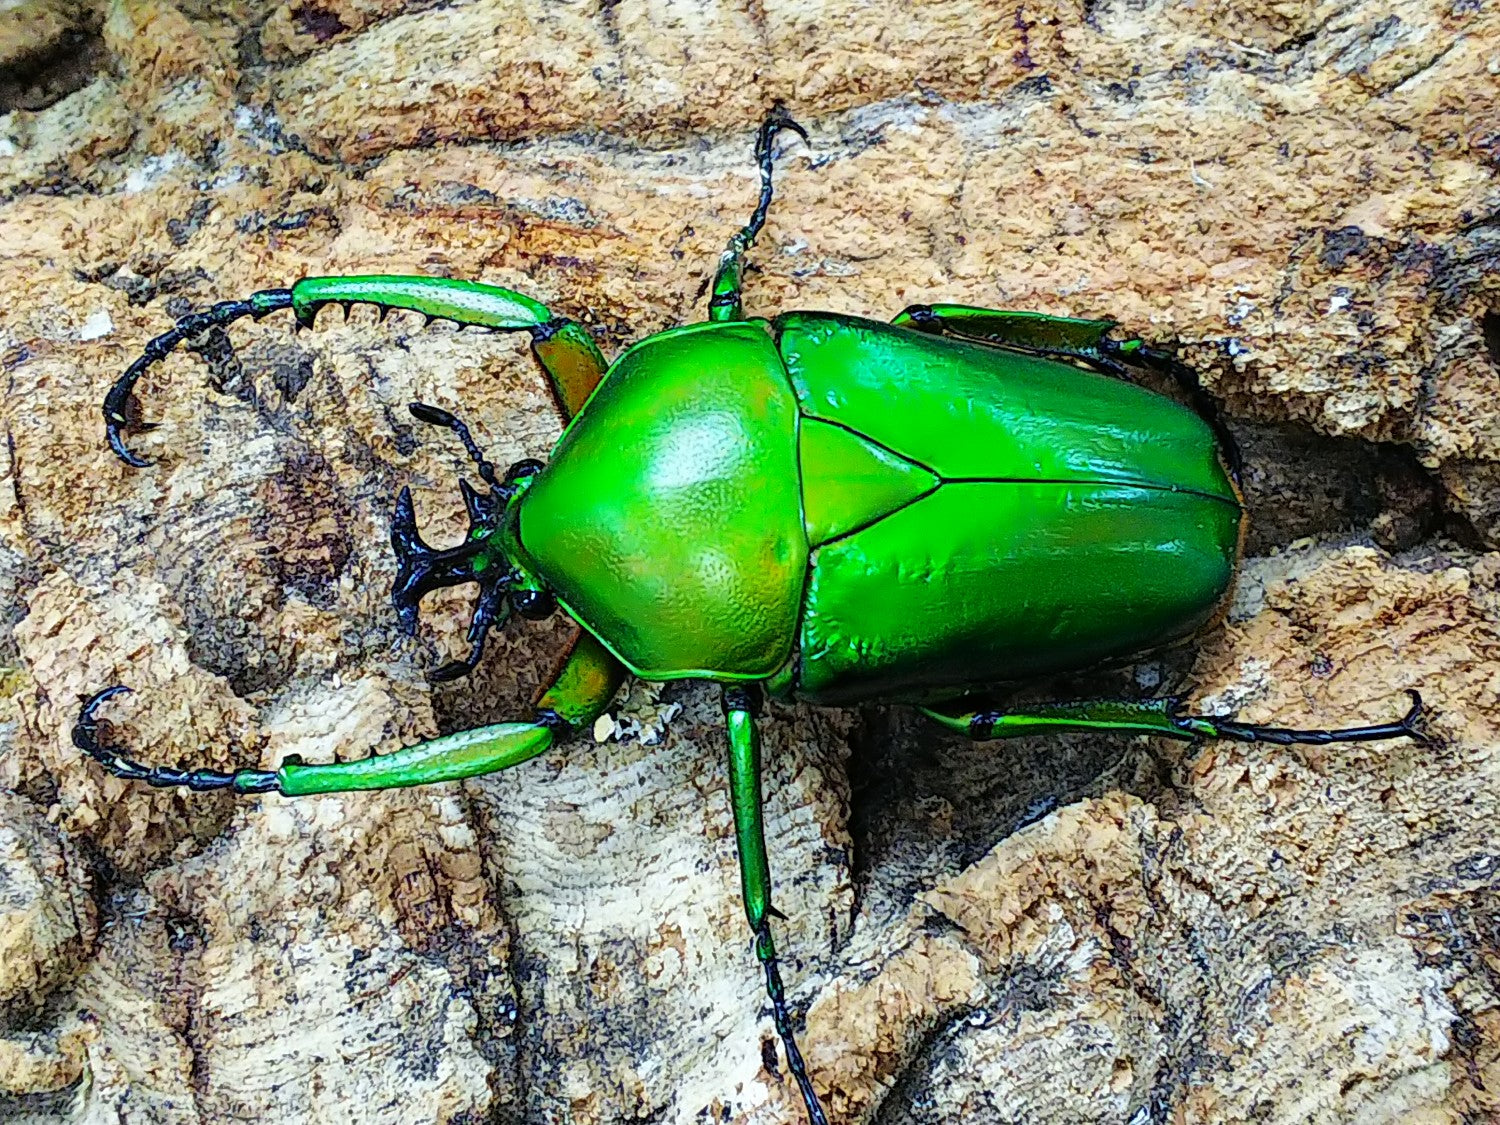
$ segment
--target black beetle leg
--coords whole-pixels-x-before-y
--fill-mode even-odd
[[[223,327],[246,316],[259,319],[271,312],[292,306],[291,290],[267,290],[252,295],[248,300],[221,302],[204,311],[179,318],[173,328],[149,341],[142,353],[113,384],[103,402],[102,411],[105,419],[108,444],[120,459],[134,467],[146,467],[149,462],[130,451],[124,443],[122,429],[130,425],[126,410],[136,382],[152,366],[163,360],[179,344],[215,327]],[[148,431],[154,424],[134,425],[136,432]]]
[[[149,767],[125,756],[99,741],[97,710],[107,700],[132,690],[122,685],[115,685],[97,693],[84,702],[72,731],[72,742],[111,774],[123,780],[141,782],[159,788],[184,786],[195,791],[205,791],[228,788],[240,793],[276,791],[279,787],[276,771],[242,769],[229,773],[206,769],[186,771],[169,767]]]
[[[508,588],[503,582],[483,585],[466,638],[471,647],[466,659],[452,661],[438,668],[429,674],[429,681],[440,683],[455,680],[471,673],[477,665],[482,655],[487,634],[493,626],[506,617],[506,595]]]

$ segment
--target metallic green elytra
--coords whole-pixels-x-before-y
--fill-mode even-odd
[[[416,631],[420,598],[442,585],[478,584],[467,657],[435,670],[433,681],[457,679],[477,664],[488,632],[511,614],[544,618],[560,605],[582,628],[530,721],[496,723],[363,760],[220,772],[144,766],[101,740],[97,710],[124,687],[107,688],[84,704],[73,741],[115,775],[153,785],[298,795],[454,781],[518,765],[596,721],[628,674],[654,680],[705,678],[721,684],[744,905],[790,1072],[815,1125],[826,1119],[797,1045],[771,933],[771,878],[762,822],[756,693],[832,704],[883,698],[916,702],[937,722],[980,740],[1079,729],[1290,744],[1419,737],[1420,699],[1395,723],[1335,730],[1294,730],[1184,714],[1173,699],[1067,701],[1007,710],[962,703],[987,687],[1119,660],[1193,635],[1222,612],[1234,580],[1246,518],[1234,478],[1238,459],[1231,436],[1191,370],[1139,339],[1111,337],[1114,322],[938,304],[912,306],[888,323],[814,311],[745,320],[739,299],[743,265],[771,203],[772,143],[781,129],[807,136],[778,106],[756,139],[762,193],[749,224],[730,239],[713,284],[708,321],[645,338],[608,365],[588,333],[525,295],[473,281],[383,276],[311,278],[185,317],[146,347],[104,398],[107,442],[128,465],[148,464],[125,446],[128,406],[137,379],[181,343],[210,328],[288,308],[305,327],[326,303],[367,303],[491,329],[526,331],[567,427],[547,463],[523,460],[501,476],[452,412],[414,402],[413,416],[457,435],[485,488],[460,483],[471,526],[462,544],[437,550],[420,539],[408,490],[398,498],[390,536],[398,559],[392,604],[404,628]],[[1132,367],[1172,379],[1188,405],[1130,382]]]
[[[1002,681],[1087,666],[1189,635],[1210,617],[1232,584],[1243,512],[1209,426],[1188,408],[1124,382],[1059,363],[841,315],[795,312],[767,321],[709,323],[663,333],[635,345],[613,365],[513,511],[521,562],[635,675],[651,679],[771,680],[777,694],[830,702]]]

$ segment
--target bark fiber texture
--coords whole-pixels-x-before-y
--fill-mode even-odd
[[[456,786],[289,801],[146,791],[107,777],[68,742],[79,696],[120,681],[136,693],[109,706],[114,734],[152,762],[213,766],[355,756],[523,713],[567,636],[564,623],[510,628],[469,683],[432,689],[424,671],[462,649],[465,595],[431,598],[420,639],[403,639],[390,609],[389,512],[404,482],[433,543],[462,533],[457,443],[405,415],[411,399],[460,410],[498,464],[545,454],[560,430],[523,341],[358,310],[296,334],[285,314],[205,336],[141,382],[146,470],[127,469],[104,448],[99,402],[111,379],[178,314],[311,274],[410,272],[482,279],[522,290],[586,324],[610,355],[647,333],[700,317],[717,254],[754,202],[753,128],[778,98],[809,128],[812,144],[789,143],[745,295],[752,316],[801,306],[887,317],[911,302],[946,301],[1118,318],[1130,332],[1179,342],[1243,440],[1254,531],[1231,619],[1195,648],[1062,686],[1083,692],[1171,691],[1246,720],[1318,727],[1392,718],[1417,685],[1435,709],[1434,742],[1301,749],[1082,737],[975,746],[939,733],[903,709],[770,707],[763,721],[779,938],[815,1084],[836,1122],[1484,1122],[1500,1120],[1500,12],[1494,0],[1233,3],[817,0],[406,3],[402,0],[15,0],[0,11],[0,969],[0,1118],[29,1122],[798,1122],[803,1112],[779,1056],[741,914],[717,695],[704,684],[632,689],[606,742],[584,738],[510,773]]]

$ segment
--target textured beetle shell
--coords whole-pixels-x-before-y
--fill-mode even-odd
[[[788,659],[795,631],[808,546],[802,522],[796,449],[796,403],[771,337],[757,324],[726,324],[675,329],[639,343],[618,360],[560,441],[551,460],[520,502],[519,537],[529,565],[559,592],[560,602],[640,676],[656,679],[709,675],[739,678],[766,677]]]
[[[1139,387],[1076,367],[843,315],[795,312],[766,323],[705,324],[659,334],[632,347],[610,370],[520,504],[518,528],[526,563],[558,590],[564,606],[643,678],[767,678],[781,668],[776,687],[823,703],[936,691],[1081,668],[1180,639],[1210,618],[1233,581],[1243,513],[1210,427],[1187,408]]]

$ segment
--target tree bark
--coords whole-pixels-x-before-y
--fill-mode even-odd
[[[1231,4],[748,3],[404,4],[398,0],[243,3],[21,0],[0,23],[0,664],[0,1114],[27,1121],[799,1122],[803,1109],[780,1057],[741,914],[718,697],[703,684],[632,685],[604,742],[585,737],[505,775],[417,790],[291,800],[148,791],[107,777],[68,741],[80,696],[121,681],[136,691],[108,708],[113,735],[152,763],[222,767],[354,756],[525,713],[569,631],[564,622],[509,628],[470,681],[434,688],[424,673],[463,649],[464,596],[430,598],[418,641],[402,638],[388,604],[390,506],[407,483],[430,542],[462,535],[461,449],[404,412],[417,399],[459,412],[498,465],[547,453],[560,428],[522,340],[359,310],[296,333],[285,314],[211,333],[141,381],[143,471],[126,468],[104,447],[99,404],[112,379],[177,315],[307,275],[386,272],[469,277],[518,288],[587,326],[609,356],[656,330],[702,318],[718,253],[755,204],[753,132],[770,103],[783,99],[812,139],[784,143],[775,201],[746,282],[748,315],[811,307],[887,318],[909,303],[944,301],[1119,319],[1125,331],[1180,344],[1245,447],[1252,532],[1230,620],[1195,647],[1037,691],[1173,692],[1246,721],[1322,727],[1392,719],[1419,686],[1436,741],[1293,749],[1084,736],[972,746],[897,708],[770,707],[763,721],[778,936],[814,1082],[837,1122],[1478,1121],[1500,1118],[1500,134],[1500,18],[1493,5],[1383,0]]]

